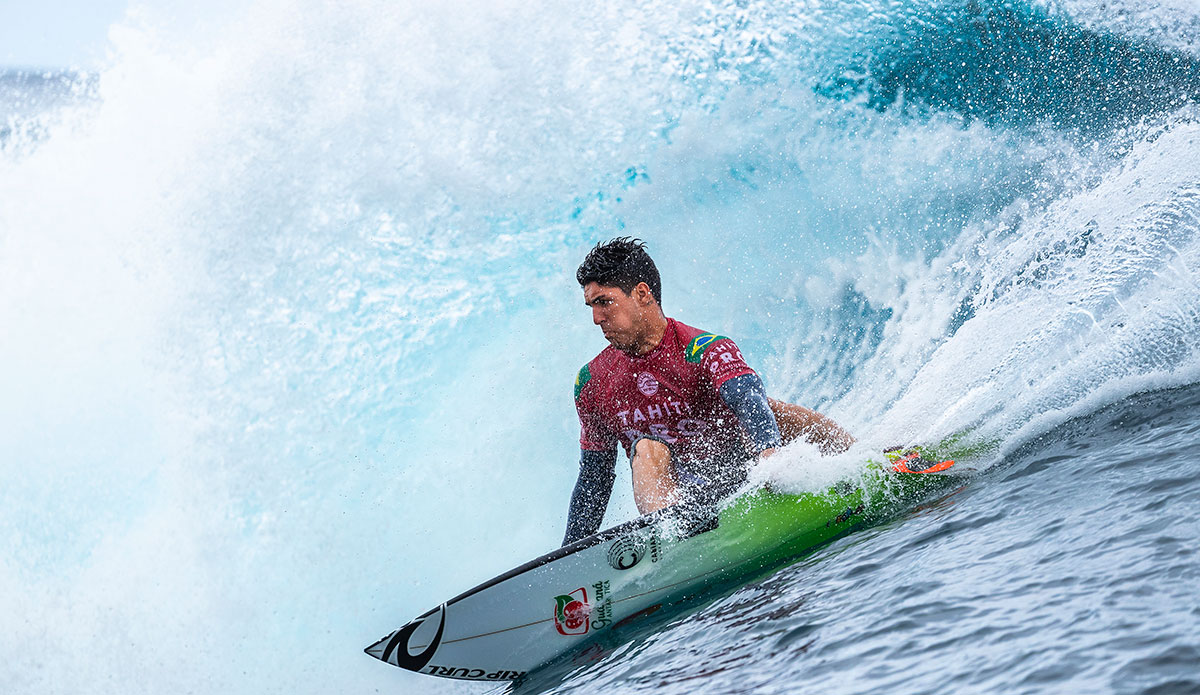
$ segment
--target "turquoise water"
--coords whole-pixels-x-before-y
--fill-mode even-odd
[[[518,692],[787,692],[809,690],[1185,692],[1196,689],[1198,587],[1194,384],[1200,382],[1200,111],[1200,16],[1190,2],[980,2],[612,3],[590,8],[497,3],[442,8],[366,0],[349,7],[263,1],[186,23],[146,10],[113,27],[110,65],[77,81],[6,76],[0,83],[0,468],[0,688],[6,692],[477,692],[487,686],[429,680],[375,663],[360,648],[446,598],[557,545],[578,455],[570,384],[578,367],[603,346],[573,282],[574,266],[595,241],[624,233],[646,238],[663,272],[666,313],[736,338],[775,395],[824,410],[860,437],[862,448],[835,460],[795,446],[755,474],[784,489],[818,489],[880,447],[961,432],[989,445],[962,491],[895,522],[847,539],[777,574],[679,615],[594,665],[533,680]],[[626,466],[620,464],[610,524],[634,515]]]

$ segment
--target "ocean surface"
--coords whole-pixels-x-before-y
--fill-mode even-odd
[[[110,29],[109,61],[93,75],[60,70],[0,69],[0,682],[2,693],[892,693],[1200,693],[1200,7],[1190,0],[674,2],[328,3],[274,0],[220,4],[186,17],[148,0]],[[430,679],[378,663],[362,647],[447,598],[558,545],[579,451],[571,387],[577,369],[604,346],[572,275],[591,244],[620,234],[645,238],[663,274],[666,314],[735,338],[774,396],[825,411],[860,438],[852,452],[824,459],[804,444],[789,447],[753,474],[783,490],[818,490],[885,446],[961,435],[978,450],[954,491],[763,575],[681,606],[594,652],[507,687]],[[627,465],[621,461],[608,525],[634,516]]]

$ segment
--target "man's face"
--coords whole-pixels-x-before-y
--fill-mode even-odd
[[[617,287],[604,286],[592,281],[583,288],[585,304],[592,309],[593,322],[600,327],[606,339],[616,348],[625,351],[637,350],[644,322],[642,317],[644,308],[639,300],[641,286],[635,287],[633,293],[627,294]]]

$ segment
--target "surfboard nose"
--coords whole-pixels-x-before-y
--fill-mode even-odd
[[[387,663],[412,671],[419,671],[431,661],[442,641],[445,625],[445,604],[414,620],[363,650],[369,655]],[[438,625],[433,639],[421,647],[421,651],[414,655],[410,653],[409,644],[411,636],[436,614],[438,619]]]
[[[388,642],[398,631],[394,631],[387,636],[365,648],[365,653],[380,660],[384,660],[383,655],[384,647]]]

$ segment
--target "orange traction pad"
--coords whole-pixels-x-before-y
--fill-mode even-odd
[[[921,474],[930,473],[936,473],[950,468],[956,463],[952,460],[948,460],[928,465],[923,465],[931,463],[927,460],[921,458],[919,452],[914,451],[909,453],[903,458],[896,460],[893,464],[893,470],[903,473]],[[918,466],[916,470],[909,467],[909,463],[923,464]]]

